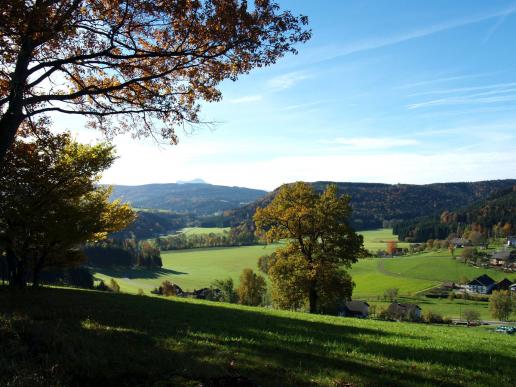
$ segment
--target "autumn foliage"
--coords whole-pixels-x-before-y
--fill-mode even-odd
[[[175,127],[200,123],[198,100],[217,101],[223,98],[217,86],[224,78],[233,80],[254,68],[273,64],[286,53],[295,53],[294,44],[310,39],[306,17],[293,15],[270,0],[255,0],[253,5],[241,0],[173,0],[167,1],[145,0],[12,0],[2,2],[0,9],[0,160],[11,145],[21,123],[34,116],[54,112],[89,116],[92,125],[112,134],[121,131],[130,131],[134,134],[160,136],[175,143],[177,139]],[[116,124],[108,119],[118,117]]]

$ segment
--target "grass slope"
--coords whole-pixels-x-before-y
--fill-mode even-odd
[[[507,274],[495,270],[474,268],[463,264],[451,258],[448,251],[418,254],[411,257],[362,259],[352,266],[351,273],[356,284],[353,297],[357,299],[364,299],[384,306],[380,299],[388,288],[398,288],[403,301],[419,303],[424,311],[431,310],[453,318],[459,318],[465,309],[476,309],[484,319],[491,319],[486,303],[468,301],[429,299],[417,295],[446,281],[457,281],[463,276],[473,278],[485,273],[497,280],[503,279]],[[211,248],[162,252],[163,268],[156,270],[139,269],[135,270],[104,269],[95,276],[106,281],[115,278],[124,292],[135,293],[141,288],[146,294],[165,280],[169,280],[187,290],[197,289],[208,286],[216,279],[231,277],[237,284],[241,272],[245,267],[256,269],[258,256],[273,253],[277,245],[222,248]],[[397,240],[390,229],[381,229],[363,232],[366,247],[372,251],[384,249],[388,240]],[[201,233],[210,229],[195,228],[183,230],[185,232]],[[218,231],[223,229],[211,229]],[[510,279],[515,280],[514,275]]]
[[[174,299],[170,300],[130,295],[59,289],[43,289],[12,294],[0,287],[0,385],[27,386],[70,385],[155,385],[164,386],[233,385],[239,376],[262,386],[342,386],[346,385],[389,386],[511,386],[515,385],[516,337],[500,335],[486,329],[385,322],[312,315],[189,300]]]

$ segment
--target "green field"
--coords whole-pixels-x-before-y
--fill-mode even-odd
[[[14,293],[0,286],[0,386],[85,386],[102,385],[125,386],[230,386],[250,381],[263,386],[515,386],[516,337],[494,333],[492,328],[473,328],[390,322],[333,317],[182,299],[169,299],[97,292],[46,288]]]
[[[369,251],[373,253],[379,250],[385,250],[387,245],[387,241],[397,241],[397,246],[401,248],[408,248],[409,243],[403,242],[398,242],[398,236],[392,234],[392,229],[379,229],[377,230],[371,230],[359,232],[364,238],[364,247]]]
[[[230,227],[222,228],[216,228],[196,227],[190,227],[186,228],[184,228],[179,232],[188,235],[192,235],[211,234],[221,234],[225,232],[229,232],[231,228]]]
[[[404,300],[421,304],[423,311],[430,310],[438,312],[448,317],[459,318],[464,309],[474,309],[479,311],[484,319],[490,318],[486,303],[467,301],[432,299],[422,297],[421,293],[448,281],[456,282],[463,276],[473,278],[485,273],[500,281],[508,274],[489,269],[479,269],[465,265],[451,258],[448,251],[443,251],[393,258],[372,258],[362,259],[353,266],[350,272],[356,285],[353,295],[354,299],[363,299],[383,305],[382,298],[385,291],[390,288],[397,288]],[[242,270],[249,267],[256,270],[258,257],[273,252],[278,245],[256,246],[196,249],[162,252],[163,268],[155,270],[140,269],[136,270],[104,269],[95,276],[106,281],[115,278],[124,292],[136,293],[140,288],[147,294],[165,280],[178,284],[185,290],[192,290],[209,286],[216,279],[231,277],[237,283]],[[378,247],[387,240],[395,239],[390,230],[364,231],[365,245]],[[192,232],[199,232],[203,229],[193,229]],[[508,279],[516,279],[514,275]]]
[[[179,285],[185,290],[193,290],[208,286],[216,279],[231,277],[238,283],[239,276],[244,268],[257,269],[257,260],[262,255],[272,253],[278,245],[259,246],[253,246],[222,248],[212,248],[169,251],[162,253],[163,268],[151,270],[144,269],[138,270],[123,269],[125,270],[105,269],[95,275],[100,279],[107,280],[114,277],[120,285],[122,291],[136,293],[140,288],[146,292],[151,290],[165,280],[169,280]]]

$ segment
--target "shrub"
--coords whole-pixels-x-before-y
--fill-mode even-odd
[[[177,292],[175,286],[171,282],[167,280],[168,281],[163,281],[160,288],[162,289],[161,292],[162,295],[167,296],[173,296],[177,295]]]
[[[109,288],[112,292],[119,293],[120,291],[120,287],[118,283],[112,278],[111,277]]]
[[[464,319],[467,321],[468,325],[478,322],[480,319],[480,314],[478,311],[469,309],[463,312]]]
[[[237,291],[240,303],[246,305],[256,306],[261,304],[266,290],[266,286],[265,279],[261,276],[254,273],[252,269],[244,269],[240,277],[240,283]]]
[[[138,295],[143,296],[144,294],[144,293],[143,289],[139,288],[138,291],[137,295],[138,293]]]
[[[392,302],[396,300],[398,295],[399,289],[397,288],[390,288],[386,290],[384,294],[385,299],[387,299]]]
[[[97,289],[95,290],[104,291],[108,291],[110,290],[108,286],[107,286],[103,280],[100,280],[99,284],[93,288]]]
[[[423,317],[423,320],[427,323],[443,323],[444,321],[442,315],[436,312],[434,312],[429,310],[427,311],[426,311]]]
[[[220,293],[218,293],[218,297],[213,301],[220,301],[230,303],[236,303],[238,300],[238,296],[234,288],[233,278],[228,278],[224,280],[215,280],[212,285],[212,287],[220,290]]]

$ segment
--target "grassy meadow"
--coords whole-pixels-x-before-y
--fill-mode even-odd
[[[513,386],[516,382],[516,337],[494,333],[492,328],[472,328],[377,321],[314,315],[184,299],[164,298],[52,288],[13,293],[0,286],[0,385],[17,386],[133,385],[150,386],[228,386],[233,385],[298,386]]]
[[[356,285],[353,295],[354,299],[363,299],[384,307],[383,295],[388,288],[398,288],[403,301],[419,303],[423,310],[431,310],[453,318],[460,318],[464,309],[476,309],[484,319],[489,319],[490,315],[485,302],[457,300],[430,299],[423,296],[422,293],[447,281],[457,282],[463,276],[473,278],[485,273],[497,280],[503,279],[507,274],[491,269],[480,269],[462,264],[451,257],[449,251],[438,251],[394,258],[372,258],[362,259],[351,267],[351,274]],[[113,277],[119,284],[123,292],[137,293],[140,288],[147,294],[165,280],[178,284],[185,290],[193,290],[208,286],[216,279],[231,277],[237,284],[241,271],[245,268],[257,269],[257,259],[262,255],[272,253],[278,245],[220,248],[212,248],[170,251],[162,252],[163,267],[159,269],[139,269],[133,270],[103,269],[94,276],[107,282]],[[366,248],[371,250],[384,249],[388,240],[397,240],[389,228],[363,232]],[[200,233],[211,229],[193,228],[182,231]],[[516,279],[513,274],[509,279]]]

